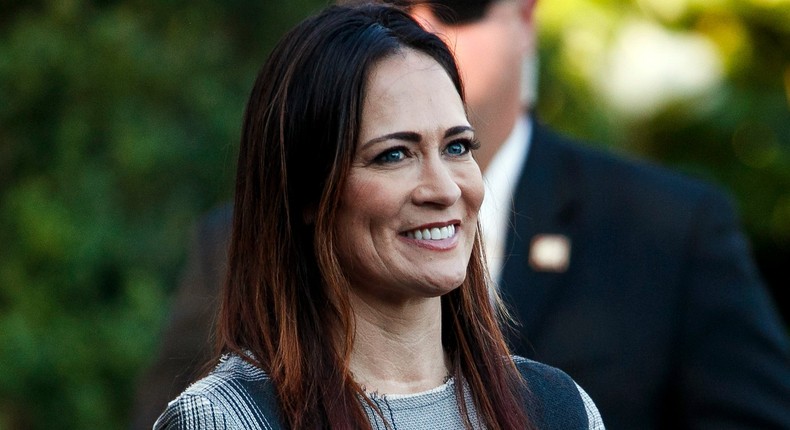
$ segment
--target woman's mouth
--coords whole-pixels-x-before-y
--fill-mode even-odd
[[[403,233],[407,238],[419,240],[441,240],[451,238],[455,236],[456,230],[455,224],[449,224],[441,227],[421,228],[408,231]]]

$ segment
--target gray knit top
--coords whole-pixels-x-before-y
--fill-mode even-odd
[[[206,377],[196,382],[170,403],[154,425],[154,430],[282,429],[278,416],[275,396],[271,381],[264,372],[236,355],[228,355],[222,359],[216,368]],[[602,420],[592,400],[570,377],[558,369],[519,357],[513,359],[527,382],[532,397],[524,409],[537,429],[603,429]],[[382,416],[393,430],[428,429],[464,429],[463,423],[458,407],[454,379],[427,392],[405,395],[383,395],[371,394],[370,398],[382,413],[376,413],[370,406],[364,406],[374,429],[386,429]],[[477,420],[470,394],[466,389],[465,399],[474,428],[483,428]]]

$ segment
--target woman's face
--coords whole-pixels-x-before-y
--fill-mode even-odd
[[[448,75],[438,63],[423,53],[408,49],[382,60],[371,70],[363,106],[361,128],[350,172],[342,195],[336,228],[340,262],[351,281],[355,294],[370,300],[398,303],[413,299],[440,296],[459,286],[465,278],[477,226],[477,216],[484,194],[481,173],[470,151],[475,144],[474,133],[467,120],[461,99]]]

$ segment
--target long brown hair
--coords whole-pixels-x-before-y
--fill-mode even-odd
[[[437,37],[423,30],[406,12],[390,7],[368,5],[354,8],[332,7],[298,25],[279,42],[258,75],[246,109],[239,155],[228,269],[217,326],[218,353],[238,353],[264,370],[273,380],[284,423],[291,428],[371,428],[361,402],[366,399],[360,386],[350,376],[349,359],[354,337],[354,318],[349,299],[349,282],[338,261],[335,236],[336,209],[357,141],[367,75],[375,63],[408,47],[427,54],[443,66],[463,98],[461,81],[451,53]],[[467,381],[478,416],[488,429],[520,429],[529,427],[524,407],[525,386],[508,354],[494,309],[490,305],[481,242],[477,236],[463,286],[442,297],[444,347],[452,359],[452,372],[457,381]],[[463,394],[463,383],[458,383],[459,408],[471,429]]]

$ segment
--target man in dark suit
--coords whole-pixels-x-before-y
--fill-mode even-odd
[[[524,61],[532,56],[532,3],[527,0],[437,1],[442,7],[415,6],[411,12],[428,27],[443,35],[455,50],[465,80],[471,120],[483,145],[476,156],[491,183],[485,199],[494,198],[500,207],[488,213],[508,215],[484,227],[500,292],[521,324],[511,337],[514,352],[558,367],[569,373],[594,398],[609,429],[687,428],[692,429],[790,429],[790,351],[787,335],[758,276],[730,204],[720,192],[704,184],[644,163],[631,161],[598,152],[553,133],[525,113],[521,79]],[[150,425],[165,403],[183,388],[194,364],[203,361],[206,342],[181,342],[188,326],[196,339],[206,339],[211,319],[210,313],[223,271],[230,207],[211,214],[198,228],[185,281],[180,287],[158,359],[141,383],[141,393],[161,393],[147,397],[148,415],[142,402],[137,404],[141,423]]]

